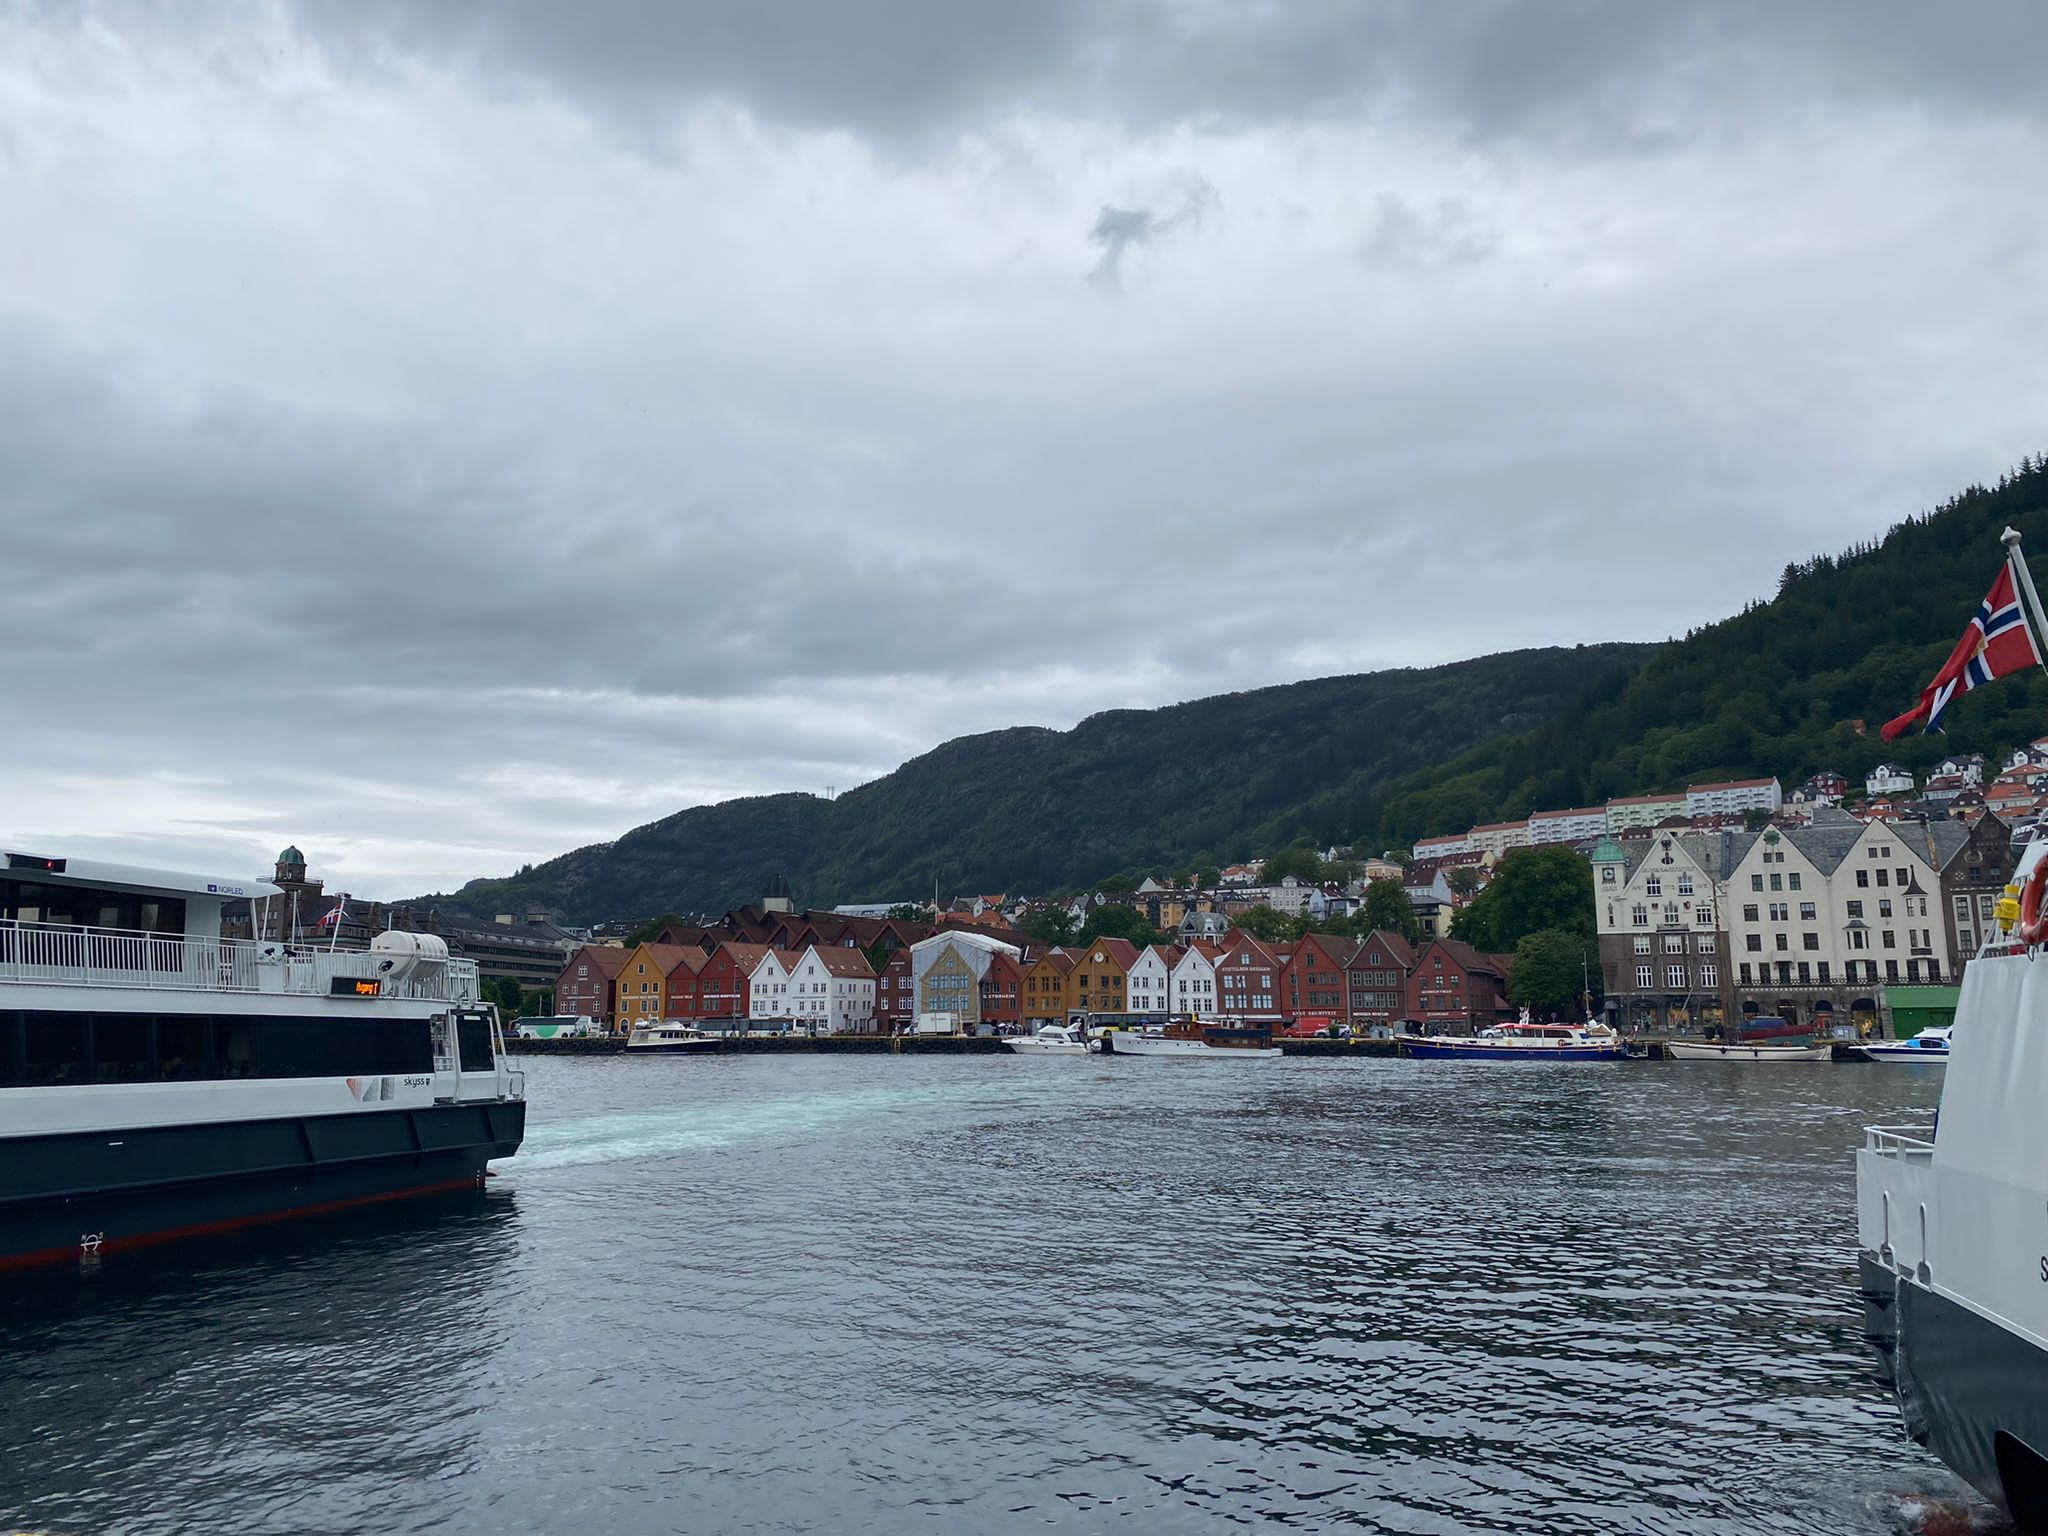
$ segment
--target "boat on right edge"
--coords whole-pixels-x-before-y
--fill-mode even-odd
[[[2041,1104],[2048,1101],[2048,969],[2040,952],[2048,942],[2048,842],[2037,838],[2025,851],[1972,960],[1965,966],[1938,1107],[1929,1124],[1868,1126],[1857,1159],[1858,1264],[1865,1333],[1898,1400],[1904,1432],[2004,1509],[2022,1530],[2048,1527],[2048,1163],[2040,1137]],[[2008,564],[1915,710],[1884,727],[1889,740],[1917,721],[1932,729],[1954,694],[2041,664],[2040,603],[2013,529],[2005,530]]]
[[[1950,1054],[1953,1026],[1924,1028],[1919,1034],[1902,1041],[1873,1041],[1860,1043],[1851,1049],[1851,1054],[1858,1059],[1882,1063],[1941,1066],[1946,1064]]]

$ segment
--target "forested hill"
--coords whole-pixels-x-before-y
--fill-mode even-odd
[[[1912,705],[1989,589],[2004,555],[1998,536],[2008,524],[2022,531],[2038,571],[2048,575],[2048,459],[2029,460],[1993,487],[1972,487],[1933,512],[1899,524],[1880,542],[1786,568],[1776,597],[1660,649],[1631,674],[1616,676],[1533,732],[1480,745],[1450,762],[1409,775],[1354,810],[1354,835],[1388,845],[1544,808],[1596,804],[1613,795],[1669,789],[1716,778],[1776,775],[1790,789],[1815,770],[1836,769],[1856,782],[1881,760],[1923,769],[1951,752],[1995,752],[2048,733],[2048,674],[2001,680],[1951,703],[1941,732],[1884,743],[1879,728]]]
[[[1452,758],[1492,736],[1525,734],[1594,686],[1618,697],[1648,646],[1600,645],[1507,653],[1425,670],[1398,670],[1296,683],[1145,711],[1111,711],[1066,731],[1024,727],[957,739],[834,801],[791,793],[693,808],[501,880],[475,881],[444,901],[483,914],[537,904],[572,922],[720,910],[760,897],[772,875],[787,875],[800,905],[893,900],[970,890],[1042,892],[1088,884],[1121,871],[1165,870],[1239,859],[1305,837],[1320,844],[1345,840],[1382,780]]]

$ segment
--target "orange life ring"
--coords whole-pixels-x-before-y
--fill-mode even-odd
[[[2038,945],[2048,938],[2048,914],[2043,914],[2043,896],[2048,893],[2048,859],[2043,859],[2035,864],[2026,881],[2021,894],[2018,936],[2026,945]]]

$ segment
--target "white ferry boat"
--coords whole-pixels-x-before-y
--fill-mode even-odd
[[[2001,925],[1965,970],[1938,1112],[1932,1125],[1870,1127],[1857,1160],[1859,1267],[1867,1338],[1877,1351],[1898,1398],[1906,1431],[2030,1530],[2048,1525],[2048,1199],[2048,1161],[2040,1153],[2040,1106],[2048,1090],[2048,956],[2037,952],[2048,939],[2048,845],[2035,845],[2020,862],[2027,897],[2023,913],[2009,897],[2000,904]]]
[[[0,853],[0,1268],[67,1260],[341,1207],[481,1185],[487,1162],[516,1153],[525,1127],[524,1075],[505,1064],[496,1011],[479,1001],[475,963],[451,958],[439,937],[399,932],[380,934],[364,952],[222,938],[225,903],[279,897],[273,885],[40,855]]]

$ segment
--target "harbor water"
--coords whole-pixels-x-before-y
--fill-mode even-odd
[[[988,1057],[735,1058],[530,1059],[530,1140],[483,1195],[0,1281],[0,1529],[64,1533],[1214,1531],[1232,1526],[1400,1532],[1901,1532],[1962,1490],[1903,1437],[1860,1341],[1855,1286],[1852,1153],[1863,1125],[1923,1115],[1937,1101],[1938,1072],[1840,1065],[1424,1063],[1394,1060],[1195,1063]]]

